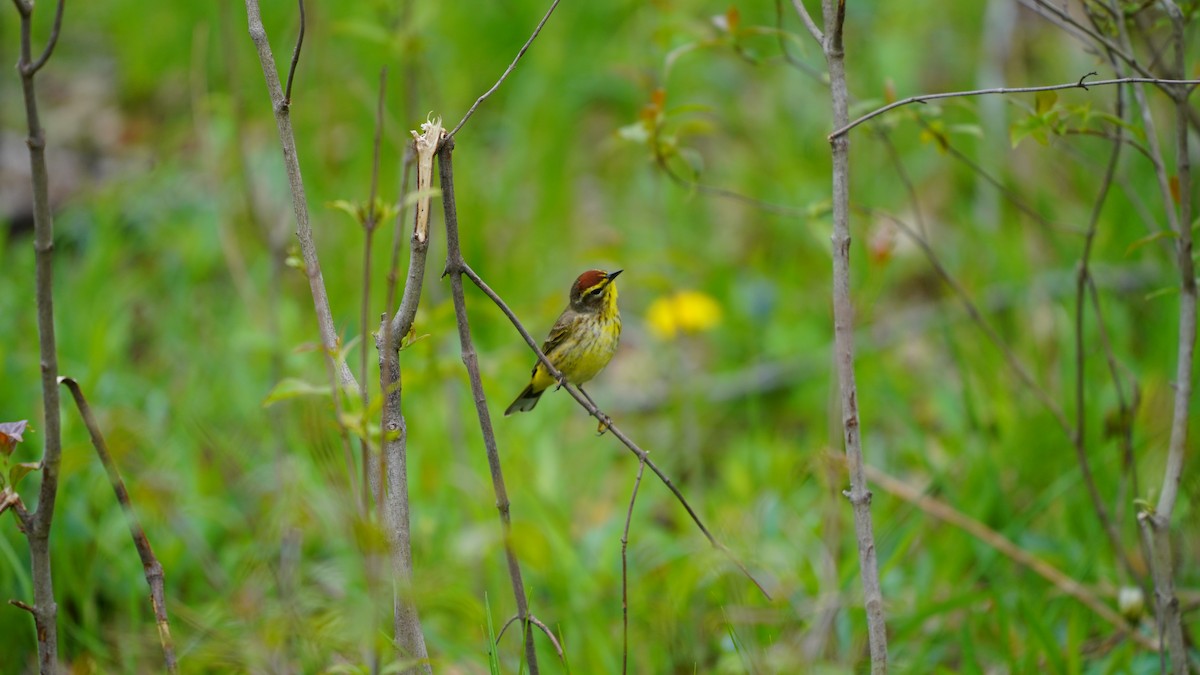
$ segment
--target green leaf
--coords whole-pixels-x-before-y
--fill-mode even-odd
[[[1162,230],[1140,238],[1131,243],[1126,249],[1125,253],[1126,257],[1136,250],[1146,245],[1165,238],[1173,238],[1177,235],[1171,230]]]
[[[19,482],[30,473],[41,470],[41,462],[29,462],[27,463],[19,463],[11,466],[9,470],[9,485],[15,489]]]
[[[328,385],[317,385],[295,378],[285,378],[274,387],[263,402],[264,407],[280,401],[299,397],[316,395],[321,396],[330,396],[330,389]]]
[[[984,136],[982,128],[976,124],[953,124],[948,126],[947,131],[950,133],[961,135],[967,135],[979,138],[983,138]]]
[[[686,163],[692,172],[693,177],[699,177],[703,171],[704,167],[704,160],[700,152],[692,148],[680,148],[678,154]]]
[[[358,223],[362,223],[364,214],[362,209],[358,206],[346,200],[336,200],[327,202],[326,206],[335,210],[341,211],[347,214]]]
[[[1037,113],[1041,114],[1052,110],[1056,103],[1058,96],[1056,91],[1043,91],[1035,93],[1035,109]]]

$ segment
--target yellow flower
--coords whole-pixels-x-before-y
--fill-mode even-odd
[[[714,298],[701,292],[686,290],[656,299],[648,309],[647,320],[651,332],[663,339],[671,339],[681,333],[696,333],[709,330],[721,321],[721,307]]]

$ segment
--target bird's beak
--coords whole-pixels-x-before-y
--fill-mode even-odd
[[[612,283],[618,275],[619,275],[624,271],[621,269],[615,271],[607,273],[607,282]]]

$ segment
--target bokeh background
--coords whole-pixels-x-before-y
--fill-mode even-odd
[[[456,185],[465,257],[539,337],[553,321],[576,274],[589,267],[621,268],[622,351],[588,391],[678,484],[711,528],[773,591],[769,602],[706,542],[661,483],[643,480],[628,541],[631,672],[852,672],[866,667],[865,623],[844,467],[831,353],[829,100],[821,55],[787,4],[662,0],[654,2],[564,2],[512,76],[457,136]],[[306,279],[294,266],[293,219],[273,118],[241,3],[69,3],[59,48],[38,81],[56,206],[56,304],[60,367],[87,391],[163,565],[178,652],[185,672],[368,672],[391,627],[363,561],[379,540],[357,522],[331,398],[317,394],[264,403],[285,378],[327,386]],[[859,398],[867,461],[998,531],[1115,604],[1118,590],[1145,581],[1132,501],[1157,494],[1172,412],[1179,281],[1167,240],[1142,241],[1164,222],[1151,163],[1130,148],[1099,223],[1094,259],[1108,342],[1140,401],[1132,419],[1138,485],[1124,483],[1117,395],[1092,311],[1086,329],[1086,429],[1093,470],[1139,578],[1120,567],[1093,511],[1068,437],[971,320],[916,246],[884,213],[924,230],[939,258],[1046,390],[1074,420],[1074,273],[1111,142],[1113,87],[1037,100],[1030,95],[913,106],[853,132],[852,249]],[[369,193],[374,112],[380,69],[389,68],[379,185],[383,199],[396,203],[407,132],[434,115],[453,125],[502,72],[547,7],[539,0],[312,3],[291,109],[326,285],[354,369],[361,353],[362,229],[331,202],[363,202]],[[525,382],[533,357],[504,317],[468,285],[467,301],[509,489],[517,546],[533,611],[562,638],[569,666],[538,642],[545,672],[619,672],[621,660],[621,536],[638,462],[562,393],[547,395],[532,414],[498,417]],[[879,489],[872,505],[895,672],[1158,672],[1158,657],[1139,650],[1088,609],[990,546]],[[439,207],[414,344],[402,353],[417,602],[437,672],[488,672],[488,632],[513,614],[490,481],[458,348],[447,284]],[[905,95],[991,86],[1066,83],[1109,66],[1033,13],[994,2],[848,2],[846,49],[854,115]],[[161,662],[139,563],[110,487],[74,411],[66,408],[63,478],[53,540],[62,655],[74,672],[155,672]],[[0,377],[0,419],[33,422],[13,461],[40,457],[40,393],[20,87],[11,68],[0,82]],[[1195,432],[1173,529],[1185,623],[1194,625],[1200,590]],[[0,521],[0,595],[30,600],[29,554],[12,518]],[[37,665],[32,621],[12,607],[0,612],[0,671],[21,672]],[[266,1],[262,11],[279,63],[287,62],[298,24],[294,3]],[[370,330],[383,309],[392,224],[376,235]],[[16,12],[0,9],[0,54],[17,59]],[[520,643],[509,633],[497,651],[505,673],[519,669]],[[666,171],[760,201],[725,198],[673,179]],[[1164,97],[1150,95],[1167,140],[1171,128]],[[38,35],[45,36],[52,3],[38,4]],[[1029,120],[1053,108],[1064,128]],[[1140,630],[1153,633],[1152,614],[1130,614]],[[35,476],[19,486],[29,503],[37,493]]]

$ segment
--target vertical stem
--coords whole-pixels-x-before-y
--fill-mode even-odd
[[[1140,514],[1139,519],[1152,550],[1151,567],[1155,588],[1158,625],[1169,652],[1171,672],[1176,675],[1186,675],[1189,669],[1179,602],[1176,596],[1170,538],[1170,524],[1178,494],[1188,436],[1195,345],[1197,328],[1197,290],[1192,253],[1192,191],[1188,136],[1188,89],[1172,86],[1169,91],[1176,104],[1176,151],[1178,218],[1174,220],[1177,258],[1181,278],[1177,364],[1173,420],[1160,496],[1155,511]],[[1171,21],[1174,41],[1174,77],[1182,77],[1186,71],[1184,16],[1174,0],[1161,0]],[[1169,215],[1175,213],[1168,190],[1164,206]],[[1160,180],[1166,181],[1165,168],[1160,173]]]
[[[55,602],[49,540],[55,507],[61,458],[60,398],[57,384],[58,371],[53,302],[53,224],[48,197],[48,175],[45,156],[45,135],[38,113],[34,77],[50,56],[57,41],[63,10],[63,0],[59,0],[51,36],[44,51],[35,62],[32,56],[32,23],[33,3],[28,0],[13,0],[20,18],[20,53],[18,65],[25,105],[34,207],[36,299],[42,386],[45,444],[42,461],[42,478],[37,509],[32,518],[32,526],[27,534],[30,546],[34,601],[32,611],[35,620],[40,671],[44,674],[57,672],[57,606]]]
[[[853,508],[867,621],[872,674],[879,675],[887,672],[887,639],[870,508],[871,496],[864,473],[854,368],[853,321],[849,282],[849,255],[851,238],[849,228],[849,136],[842,134],[831,138],[832,168],[832,199],[833,297],[835,356],[841,402],[844,441],[851,486],[845,493]],[[829,71],[832,105],[833,128],[841,128],[848,123],[848,99],[842,35],[845,13],[845,0],[822,0],[826,27],[824,49]]]
[[[456,315],[463,363],[467,369],[480,426],[484,441],[496,502],[502,525],[505,554],[519,619],[524,634],[525,656],[531,675],[535,675],[539,672],[526,594],[511,535],[510,505],[504,481],[495,438],[467,317],[462,278],[465,266],[460,247],[453,181],[452,156],[454,142],[452,137],[446,137],[438,153],[447,241],[447,262],[444,274],[449,274]]]

